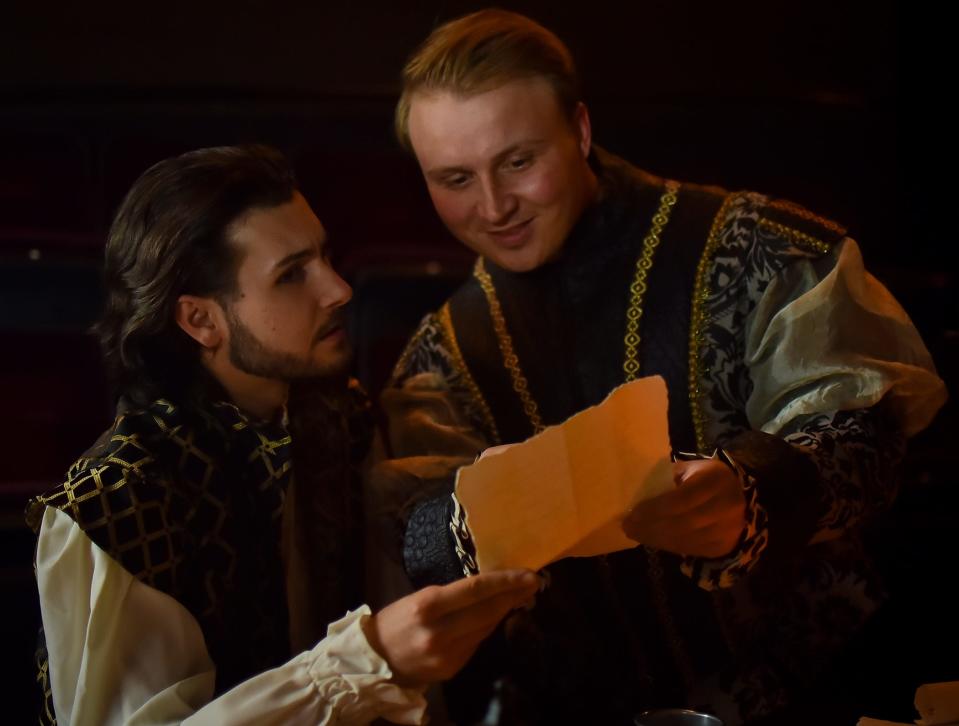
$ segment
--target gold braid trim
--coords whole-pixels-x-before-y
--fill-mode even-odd
[[[638,354],[641,340],[639,325],[643,315],[648,273],[652,267],[654,254],[660,243],[662,231],[670,220],[672,209],[676,203],[680,185],[674,181],[667,181],[649,230],[643,241],[641,254],[636,263],[636,273],[630,288],[630,304],[627,310],[627,323],[625,340],[624,382],[634,381],[640,369]],[[647,565],[655,608],[673,659],[688,691],[694,681],[694,672],[684,646],[683,641],[672,615],[668,598],[662,561],[658,552],[646,547]]]
[[[706,304],[711,293],[708,281],[709,273],[713,258],[721,241],[721,235],[731,206],[737,198],[737,194],[728,194],[714,218],[708,238],[697,266],[693,295],[690,325],[688,385],[690,404],[698,452],[703,454],[706,450],[705,431],[705,415],[702,408],[700,380],[701,376],[701,358],[700,353],[705,341],[705,330],[709,321],[706,312]]]
[[[453,363],[460,375],[463,382],[469,390],[474,400],[478,405],[485,424],[495,443],[500,445],[501,439],[491,410],[469,370],[462,354],[451,318],[449,303],[447,302],[442,306],[437,315],[441,330],[448,344],[448,349]]]
[[[794,243],[800,246],[810,247],[819,252],[825,254],[831,249],[831,245],[817,238],[793,228],[765,218],[761,218],[757,221],[759,225],[775,233],[788,238]],[[809,217],[818,220],[820,219],[810,213]]]
[[[840,235],[846,235],[846,228],[832,220],[822,217],[813,213],[799,205],[787,200],[778,199],[770,202],[766,205],[767,207],[784,211],[801,218],[819,225]]]
[[[641,256],[637,259],[635,276],[630,288],[630,302],[627,312],[627,319],[625,341],[624,382],[635,380],[640,368],[638,353],[640,342],[639,326],[644,310],[643,304],[647,286],[647,277],[653,263],[653,256],[661,241],[661,233],[670,219],[672,208],[676,204],[679,185],[676,181],[666,181],[665,191],[660,199],[658,209],[653,218],[651,227],[643,241]]]
[[[636,263],[636,273],[630,288],[630,304],[627,310],[627,330],[624,340],[626,349],[623,369],[626,382],[634,380],[639,370],[639,324],[642,317],[648,273],[652,266],[654,254],[661,241],[661,234],[670,219],[680,186],[677,182],[667,181],[649,230],[644,238],[641,253]],[[536,433],[543,429],[537,406],[528,389],[528,384],[515,353],[493,282],[481,256],[475,264],[473,273],[486,296],[498,344],[513,386]],[[688,688],[694,677],[693,669],[684,648],[681,636],[671,615],[667,596],[662,562],[658,553],[647,548],[649,573],[656,610],[667,635],[667,641],[675,661]],[[715,221],[709,239],[717,238],[712,247],[718,244],[718,226]],[[709,270],[701,260],[696,276],[706,279],[701,270]],[[716,219],[724,217],[722,209]],[[728,197],[722,208],[728,207]]]
[[[661,241],[661,235],[670,218],[672,209],[676,204],[679,187],[678,182],[668,181],[651,224],[650,229],[644,239],[640,256],[637,260],[635,277],[630,287],[630,302],[627,312],[627,326],[625,339],[624,381],[634,381],[640,368],[638,357],[640,341],[639,326],[643,313],[643,302],[648,288],[647,277],[653,263],[653,256]],[[535,401],[530,394],[528,383],[519,363],[491,277],[485,268],[484,259],[479,257],[474,268],[474,275],[486,297],[497,341],[514,390],[517,394],[535,433],[542,431],[544,426]]]
[[[518,357],[514,350],[513,345],[491,277],[486,270],[483,258],[478,257],[473,273],[486,297],[495,333],[504,364],[509,374],[513,388],[519,397],[524,411],[533,427],[535,433],[540,433],[545,427],[540,416],[537,404],[530,394],[527,380],[520,366]]]

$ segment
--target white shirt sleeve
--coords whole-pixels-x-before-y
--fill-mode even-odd
[[[424,721],[426,703],[420,691],[401,688],[388,681],[393,675],[387,663],[370,647],[361,624],[371,613],[365,605],[329,626],[327,637],[281,666],[257,675],[213,700],[215,671],[197,621],[177,600],[138,581],[87,537],[69,516],[54,508],[45,510],[36,553],[36,570],[54,706],[60,724],[186,724],[190,726],[240,724],[364,724],[381,717],[400,724],[418,724]]]
[[[790,265],[768,285],[747,323],[745,357],[754,386],[745,409],[753,427],[776,435],[792,421],[814,413],[870,407],[885,398],[907,437],[925,428],[947,398],[944,382],[938,377],[930,354],[905,311],[882,284],[865,270],[858,245],[847,237],[830,252],[832,265],[823,271],[811,260],[800,260]]]

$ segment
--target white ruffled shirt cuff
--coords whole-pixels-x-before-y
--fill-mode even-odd
[[[302,655],[313,660],[307,668],[322,699],[332,714],[349,714],[350,719],[362,722],[383,718],[398,724],[420,724],[424,719],[427,703],[421,690],[400,687],[391,681],[393,674],[387,662],[369,645],[363,626],[371,615],[370,607],[364,605],[329,625],[326,637],[312,650]]]

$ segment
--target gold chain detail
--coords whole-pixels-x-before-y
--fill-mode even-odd
[[[806,220],[813,222],[841,235],[846,235],[846,228],[832,220],[820,216],[815,214],[795,203],[785,200],[778,199],[768,203],[767,206],[771,208],[782,210]]]
[[[647,286],[646,279],[652,266],[654,253],[661,241],[661,235],[670,218],[672,209],[676,203],[680,185],[676,182],[667,181],[649,231],[643,241],[641,254],[636,264],[636,274],[630,289],[630,303],[627,313],[626,353],[624,363],[625,381],[634,380],[639,370],[639,323],[643,313],[643,304]],[[486,296],[498,344],[513,386],[534,429],[538,433],[543,427],[535,400],[530,395],[527,382],[515,353],[493,282],[481,256],[475,264],[473,273]],[[692,668],[684,649],[681,636],[671,615],[666,593],[662,563],[658,554],[647,548],[650,579],[658,615],[667,633],[667,640],[673,656],[688,686],[692,679]],[[714,248],[718,242],[718,227],[715,221],[710,236]],[[704,269],[708,269],[701,259],[696,276],[705,279]],[[699,407],[693,405],[694,417]],[[701,426],[697,424],[697,440]],[[722,209],[728,204],[728,197]]]
[[[688,380],[690,404],[698,451],[702,453],[706,451],[705,431],[705,415],[702,409],[700,379],[701,372],[700,352],[704,343],[705,331],[708,321],[706,312],[708,299],[711,293],[708,282],[709,273],[713,258],[721,240],[721,234],[731,206],[738,196],[734,194],[728,194],[714,218],[707,241],[697,266],[693,295],[690,325],[689,360],[689,376]]]
[[[787,237],[793,241],[811,247],[818,252],[825,254],[831,249],[830,245],[817,238],[802,232],[796,229],[765,218],[759,218],[758,224],[780,235]]]
[[[643,241],[642,253],[637,261],[635,278],[630,288],[630,304],[627,310],[627,331],[625,339],[624,381],[634,381],[640,368],[638,353],[640,341],[639,324],[643,314],[648,272],[652,266],[654,254],[661,241],[661,233],[668,222],[677,199],[679,184],[674,181],[667,181],[650,229]],[[692,667],[684,649],[682,640],[670,611],[664,578],[663,566],[658,552],[646,548],[648,567],[653,594],[653,598],[660,621],[663,625],[670,650],[688,691],[693,680]]]
[[[539,414],[538,407],[528,388],[528,382],[520,366],[518,357],[514,351],[512,339],[507,329],[504,316],[491,277],[485,268],[484,259],[479,256],[474,268],[474,275],[479,283],[487,299],[494,330],[504,363],[509,373],[514,390],[520,398],[524,411],[533,427],[535,433],[541,432],[545,427]]]
[[[627,312],[625,343],[624,382],[634,381],[640,369],[638,354],[640,342],[639,325],[644,311],[643,304],[646,291],[648,272],[652,266],[654,254],[661,241],[660,235],[670,218],[672,209],[676,202],[679,185],[676,181],[667,181],[650,229],[643,241],[641,256],[637,259],[635,276],[630,288],[630,302]]]
[[[501,439],[492,412],[468,368],[459,346],[454,327],[452,323],[449,303],[447,302],[441,308],[438,314],[438,318],[442,332],[449,346],[449,351],[454,363],[460,374],[462,380],[479,407],[488,431],[496,444],[501,444]]]
[[[650,229],[644,239],[640,256],[637,260],[635,277],[630,287],[630,304],[627,310],[627,326],[625,338],[624,380],[628,382],[635,379],[640,367],[638,355],[640,341],[639,324],[643,314],[643,304],[647,287],[648,272],[652,266],[654,254],[661,241],[661,234],[670,218],[672,209],[676,203],[680,184],[668,180],[653,218]],[[474,275],[486,297],[498,344],[513,387],[535,432],[539,433],[544,427],[537,405],[529,391],[528,382],[523,372],[513,346],[492,279],[485,268],[484,258],[479,257],[474,268]]]

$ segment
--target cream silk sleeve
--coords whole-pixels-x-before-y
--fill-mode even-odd
[[[865,408],[885,399],[907,437],[925,428],[946,399],[946,388],[937,375],[931,356],[906,313],[884,286],[865,270],[858,245],[847,237],[822,261],[800,260],[790,265],[768,285],[747,323],[746,357],[754,387],[747,403],[747,414],[752,427],[776,435],[789,428],[790,422],[814,413]]]
[[[138,581],[95,545],[65,513],[49,507],[44,514],[36,556],[36,569],[55,710],[60,724],[188,724],[192,726],[239,724],[364,724],[380,717],[403,725],[423,722],[426,704],[420,691],[402,689],[388,681],[393,676],[387,663],[369,646],[361,625],[371,612],[365,605],[329,626],[327,637],[281,666],[255,676],[214,699],[215,666],[209,658],[200,627],[190,613],[173,598]]]

